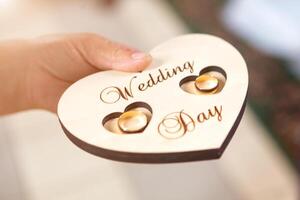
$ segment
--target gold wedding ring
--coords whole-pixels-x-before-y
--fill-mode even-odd
[[[129,133],[135,133],[141,131],[147,126],[148,120],[146,114],[143,113],[143,112],[135,110],[131,110],[126,112],[125,112],[119,117],[118,124],[119,128],[124,132]]]
[[[218,88],[219,82],[217,78],[209,75],[203,74],[196,78],[195,83],[196,88],[200,91],[203,92],[213,92]]]

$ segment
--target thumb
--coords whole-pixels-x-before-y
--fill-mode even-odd
[[[109,40],[105,38],[95,34],[86,34],[80,34],[81,40],[76,40],[76,44],[77,48],[84,57],[88,63],[101,70],[104,69],[112,69],[116,70],[133,72],[136,71],[141,71],[147,67],[151,62],[152,59],[150,55],[139,51],[135,49]]]

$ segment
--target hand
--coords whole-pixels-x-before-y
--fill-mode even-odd
[[[45,36],[30,40],[19,40],[0,42],[0,79],[1,83],[0,94],[0,114],[5,114],[32,108],[41,108],[56,112],[58,100],[67,87],[79,79],[98,71],[112,69],[132,72],[137,71],[142,71],[151,61],[150,55],[138,51],[134,49],[111,41],[95,34],[85,33],[83,34],[74,34]]]

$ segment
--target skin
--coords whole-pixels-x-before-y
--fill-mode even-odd
[[[86,76],[99,71],[111,69],[132,72],[141,71],[151,63],[151,56],[129,47],[109,40],[101,36],[89,33],[81,33],[78,34],[50,35],[28,40],[20,40],[0,41],[0,80],[1,84],[0,91],[0,115],[7,114],[29,109],[45,109],[52,112],[56,112],[58,101],[63,92],[74,82]]]

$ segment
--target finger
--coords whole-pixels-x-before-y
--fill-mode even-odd
[[[141,52],[133,48],[128,47],[124,45],[114,42],[100,36],[93,34],[83,34],[79,40],[73,40],[77,48],[87,61],[92,65],[101,70],[104,69],[111,69],[131,72],[136,71],[141,71],[147,67],[151,62],[152,58],[149,54]]]

